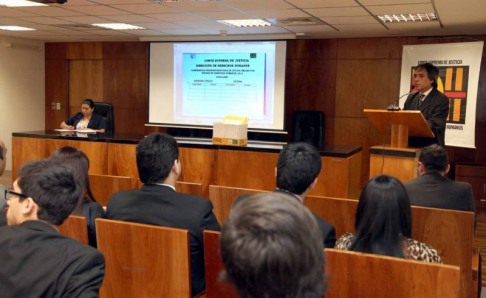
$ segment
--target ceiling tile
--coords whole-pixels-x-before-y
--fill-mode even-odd
[[[337,31],[331,27],[327,25],[313,25],[311,26],[285,26],[285,28],[293,32],[298,33],[311,33],[320,32]]]
[[[63,35],[74,36],[93,36],[92,32],[91,34],[90,32],[92,31],[87,31],[69,30],[58,30],[60,31],[55,31]]]
[[[370,16],[358,16],[354,17],[322,17],[321,19],[327,23],[331,25],[344,24],[375,24],[379,23],[374,17]]]
[[[206,34],[205,32],[193,29],[164,29],[163,31],[171,35],[202,35]]]
[[[245,28],[248,34],[270,34],[287,33],[291,33],[290,31],[284,28],[276,26],[272,26],[268,27],[257,27]]]
[[[216,21],[206,20],[205,21],[197,22],[184,22],[184,26],[186,27],[203,30],[203,28],[227,29],[230,26],[222,24]]]
[[[127,23],[132,23],[139,22],[137,23],[148,22],[156,22],[157,20],[145,16],[132,14],[133,15],[128,15],[124,14],[126,15],[116,15],[108,16],[100,15],[100,17],[109,20],[116,22]]]
[[[161,29],[180,29],[185,28],[179,25],[160,21],[162,22],[144,23],[132,23],[132,25],[134,25],[142,27],[148,29],[152,29],[156,30]]]
[[[20,10],[44,16],[54,17],[71,16],[79,16],[84,14],[77,12],[62,8],[54,7],[48,6],[50,7],[25,7],[18,10]]]
[[[71,22],[83,24],[105,23],[109,23],[110,21],[99,17],[89,16],[80,16],[78,17],[59,17],[59,19],[65,20]]]
[[[436,28],[436,29],[440,28],[440,23],[437,21],[430,21],[428,22],[408,22],[392,23],[388,23],[384,24],[392,31],[396,31],[397,30],[402,31],[406,30],[407,31],[419,31],[423,29],[432,29]]]
[[[102,29],[100,30],[91,30],[87,31],[90,33],[97,34],[103,36],[110,36],[123,35],[127,35],[128,33],[124,31],[118,30],[111,30],[107,29],[107,30]]]
[[[130,33],[137,36],[165,36],[170,35],[166,33],[161,31],[151,30],[133,30],[128,33]]]
[[[86,5],[97,5],[98,3],[86,0],[68,0],[66,3],[62,4],[49,4],[50,6],[59,7],[77,6]]]
[[[420,13],[429,13],[434,12],[434,7],[430,4],[414,4],[412,5],[394,5],[374,6],[370,6],[366,7],[375,15],[392,14],[397,14]]]
[[[35,23],[29,22],[21,19],[9,18],[0,18],[0,24],[7,25],[21,26],[30,27],[36,25]]]
[[[168,3],[164,3],[165,6],[178,10],[190,12],[213,11],[227,11],[228,7],[224,5],[217,2],[212,1],[210,2],[180,2]]]
[[[170,22],[180,23],[181,22],[194,22],[206,20],[207,19],[202,18],[202,17],[191,14],[185,13],[168,13],[166,14],[146,14],[147,17],[149,17],[160,20]]]
[[[0,17],[31,17],[38,16],[37,14],[23,11],[16,9],[4,7],[0,7]]]
[[[148,0],[90,0],[90,1],[101,4],[108,5],[129,4],[143,4],[152,3],[152,1]]]
[[[366,10],[361,7],[340,7],[338,8],[325,8],[309,9],[305,9],[305,11],[312,15],[316,17],[331,17],[354,16],[369,16],[369,14]]]
[[[128,4],[124,5],[111,5],[111,8],[112,7],[129,12],[140,14],[147,14],[168,13],[176,13],[180,11],[178,11],[166,6],[158,4]]]
[[[70,6],[69,9],[75,11],[83,13],[89,15],[99,16],[100,15],[118,15],[127,14],[127,13],[118,9],[107,6],[99,5],[95,6]]]
[[[432,1],[430,0],[360,0],[361,4],[366,6],[371,5],[397,5],[410,4],[425,3],[429,3]]]
[[[336,7],[345,7],[360,6],[353,0],[288,0],[286,1],[300,8],[315,8]]]
[[[228,27],[223,29],[213,28],[207,28],[201,29],[199,30],[203,31],[208,34],[215,35],[219,35],[222,33],[219,31],[224,30],[226,30],[228,35],[234,35],[243,34],[247,34],[246,28],[238,28]]]
[[[73,23],[65,20],[55,18],[43,17],[27,17],[25,18],[20,18],[23,20],[40,24],[50,25],[63,24],[71,24]]]
[[[250,19],[254,18],[253,16],[237,11],[222,11],[220,12],[200,12],[196,13],[196,14],[205,18],[207,18],[215,20],[229,20],[246,19]]]
[[[33,25],[29,25],[29,27],[37,30],[50,31],[54,31],[62,29],[62,28],[54,26],[45,25],[39,24],[31,24]]]
[[[281,0],[264,0],[266,1],[258,0],[223,0],[222,3],[234,8],[242,10],[256,10],[279,9],[291,9],[295,7]]]
[[[298,9],[286,9],[282,10],[268,10],[248,11],[251,13],[261,18],[266,19],[270,19],[289,18],[308,17],[310,16],[306,13]]]
[[[380,31],[384,32],[388,31],[387,29],[380,24],[342,24],[338,25],[335,25],[336,28],[341,31],[357,31],[355,32],[364,31],[362,32],[371,31]]]

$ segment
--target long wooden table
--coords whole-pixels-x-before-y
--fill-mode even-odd
[[[177,138],[179,146],[182,172],[179,180],[185,182],[202,183],[204,196],[209,197],[209,185],[216,185],[267,190],[272,190],[276,187],[275,182],[275,168],[282,145],[260,144],[249,142],[248,146],[240,147],[213,145],[209,139],[191,139]],[[110,136],[99,134],[90,134],[86,137],[64,136],[55,131],[41,131],[37,132],[13,133],[12,142],[13,159],[12,161],[13,179],[16,179],[17,169],[24,163],[29,160],[49,157],[55,150],[63,146],[70,146],[78,148],[84,151],[90,159],[90,174],[99,175],[107,175],[132,177],[135,182],[138,178],[138,172],[136,164],[136,145],[145,136],[141,135],[127,135],[117,134]],[[361,190],[360,181],[362,147],[352,146],[330,145],[320,151],[323,165],[317,184],[310,195],[357,199]]]

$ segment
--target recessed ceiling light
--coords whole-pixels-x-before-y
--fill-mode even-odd
[[[1,6],[14,7],[21,7],[40,6],[48,6],[48,5],[36,2],[34,2],[23,0],[0,0],[0,4]]]
[[[382,22],[387,23],[408,22],[434,21],[438,20],[436,15],[434,14],[436,13],[421,13],[417,14],[404,14],[382,15],[378,15]]]
[[[128,24],[122,23],[100,23],[96,24],[91,24],[94,26],[110,29],[117,30],[130,30],[145,29],[145,28]]]
[[[0,30],[17,31],[34,31],[35,29],[25,27],[15,26],[0,26]]]
[[[260,27],[271,26],[273,25],[269,22],[264,20],[258,19],[246,19],[241,20],[218,20],[218,22],[232,27]]]

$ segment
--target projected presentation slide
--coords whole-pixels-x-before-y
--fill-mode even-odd
[[[175,98],[176,106],[175,117],[223,117],[228,114],[242,114],[253,119],[263,119],[265,112],[265,53],[206,54],[192,53],[183,53],[183,76],[182,80],[183,88],[182,93],[175,94],[183,98]]]
[[[246,116],[250,118],[249,127],[267,129],[283,129],[284,82],[285,64],[285,42],[273,42],[264,41],[260,42],[245,42],[179,43],[171,44],[170,50],[166,44],[151,44],[151,61],[149,119],[150,123],[165,123],[183,125],[198,125],[211,126],[227,115]],[[173,58],[171,68],[161,66],[169,56]],[[172,87],[168,87],[168,78],[172,78]],[[280,57],[282,65],[277,65],[277,56]],[[278,69],[280,74],[276,75]]]

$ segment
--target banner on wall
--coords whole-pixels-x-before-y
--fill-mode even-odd
[[[466,43],[458,43],[423,45],[407,45],[403,47],[402,65],[401,74],[400,94],[405,94],[410,92],[410,88],[413,84],[413,80],[414,68],[419,64],[428,62],[433,64],[439,69],[438,90],[443,93],[449,98],[450,104],[450,109],[446,124],[445,141],[446,145],[451,146],[471,148],[475,148],[475,135],[476,107],[481,60],[484,42],[468,42]],[[402,108],[405,102],[404,98],[400,104]]]

